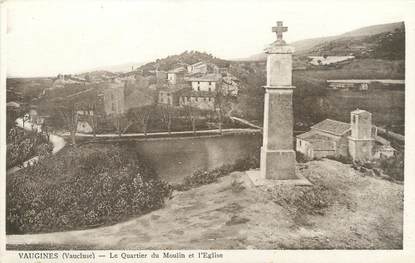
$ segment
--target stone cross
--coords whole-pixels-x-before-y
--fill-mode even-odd
[[[283,26],[283,21],[277,21],[277,25],[276,27],[272,27],[272,32],[276,32],[277,38],[277,43],[285,44],[285,41],[283,39],[283,32],[287,32],[288,28],[289,27]]]
[[[292,85],[292,58],[293,48],[285,44],[282,38],[282,33],[287,31],[287,27],[283,27],[283,22],[277,21],[277,27],[273,27],[273,32],[277,32],[277,41],[272,44],[266,51],[267,55],[267,83],[265,87],[263,141],[263,145],[261,149],[261,165],[260,170],[262,178],[270,180],[276,180],[297,179],[295,172],[295,152],[293,149],[293,118],[292,95],[294,87]]]

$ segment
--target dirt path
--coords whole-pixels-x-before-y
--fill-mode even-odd
[[[16,247],[23,245],[42,247],[56,246],[65,248],[126,249],[270,249],[323,249],[396,249],[402,247],[403,186],[398,184],[372,177],[365,177],[348,166],[331,160],[309,162],[305,167],[299,167],[298,172],[316,184],[322,185],[331,191],[330,205],[324,210],[324,214],[307,214],[293,215],[291,210],[275,203],[268,189],[254,187],[244,172],[234,173],[221,179],[220,182],[193,189],[186,192],[177,192],[164,208],[131,220],[111,226],[87,230],[44,234],[24,235],[7,235],[7,244]],[[299,191],[304,188],[295,188]]]

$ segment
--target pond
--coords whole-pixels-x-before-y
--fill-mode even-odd
[[[259,157],[260,148],[262,144],[262,134],[257,133],[251,134],[233,134],[218,136],[188,137],[189,138],[164,138],[135,141],[135,147],[139,154],[153,166],[162,179],[172,183],[178,183],[182,181],[184,177],[190,175],[196,170],[201,168],[208,169],[212,169],[220,166],[224,164],[229,164],[233,163],[238,159],[244,158],[255,154]],[[133,143],[130,140],[129,147]]]

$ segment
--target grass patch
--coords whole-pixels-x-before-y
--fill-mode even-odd
[[[274,189],[270,190],[272,201],[286,209],[292,217],[295,223],[299,225],[309,225],[307,218],[310,215],[324,215],[326,210],[336,199],[336,193],[331,189],[321,184],[318,183],[311,186],[303,187],[305,186],[289,186],[285,185],[277,186]]]

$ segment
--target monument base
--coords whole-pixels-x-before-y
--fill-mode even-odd
[[[259,169],[255,170],[252,170],[246,171],[247,176],[249,177],[251,181],[254,186],[263,186],[272,188],[273,187],[281,185],[286,185],[305,186],[312,186],[312,183],[305,178],[301,176],[297,176],[297,178],[295,179],[275,180],[265,179],[261,174],[261,173]]]
[[[262,178],[270,180],[276,180],[297,179],[298,177],[296,176],[295,169],[296,160],[295,157],[295,150],[268,150],[261,147],[261,153],[260,164],[261,170],[260,170]]]

